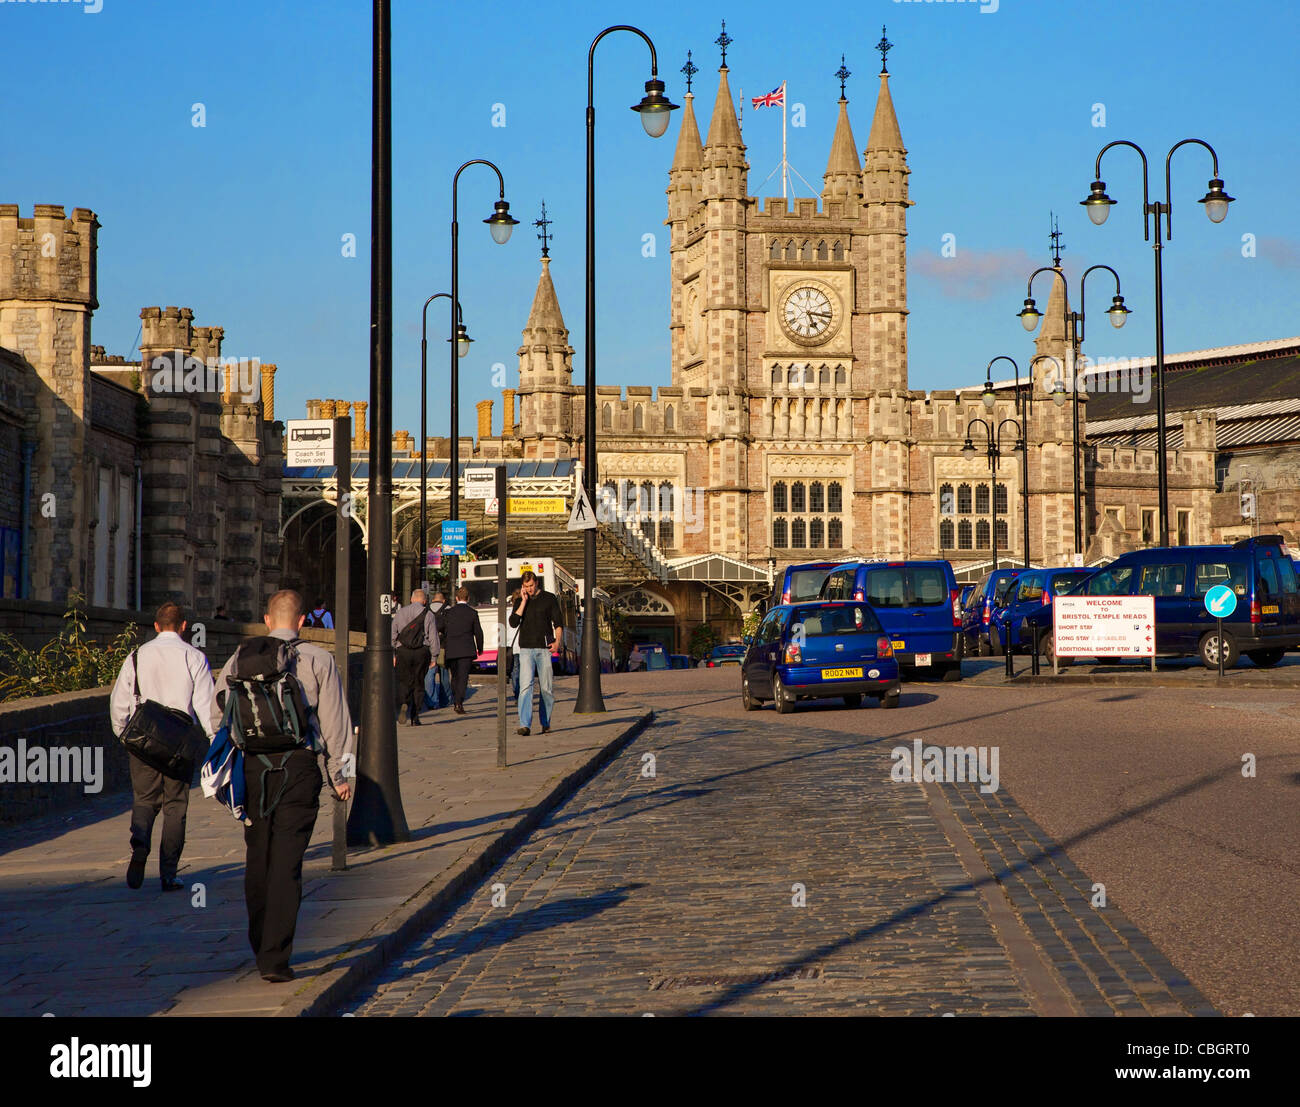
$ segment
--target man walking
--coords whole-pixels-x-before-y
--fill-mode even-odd
[[[111,726],[119,738],[140,702],[150,700],[189,714],[211,740],[216,725],[211,718],[214,688],[206,655],[181,639],[187,625],[179,604],[168,601],[156,610],[154,625],[157,637],[133,651],[122,666],[110,697]],[[130,839],[132,852],[126,879],[129,889],[141,888],[151,844],[152,828],[160,809],[164,818],[159,863],[163,891],[180,890],[184,885],[175,878],[184,844],[190,782],[171,779],[131,755],[129,765],[133,796]]]
[[[394,663],[397,670],[397,694],[401,703],[400,711],[405,709],[409,725],[420,726],[419,712],[424,696],[424,677],[431,658],[440,648],[436,614],[427,607],[424,589],[414,589],[411,594],[411,602],[398,610],[391,622],[391,643],[395,651]]]
[[[264,618],[271,639],[285,644],[289,660],[286,672],[305,703],[307,725],[302,744],[282,754],[269,756],[244,755],[247,803],[245,895],[249,921],[248,937],[263,979],[276,984],[295,978],[289,965],[302,889],[302,865],[318,812],[323,781],[319,755],[325,753],[325,772],[339,800],[346,801],[350,795],[349,776],[355,775],[354,733],[343,686],[331,652],[297,637],[305,619],[302,597],[293,590],[280,590],[270,598]],[[237,689],[240,652],[263,639],[248,639],[220,671],[211,722],[218,727],[228,695],[242,695]]]
[[[443,613],[443,625],[445,632],[445,654],[451,673],[453,708],[456,713],[465,715],[464,702],[470,670],[477,656],[482,652],[484,641],[483,632],[478,614],[468,602],[470,594],[467,587],[461,586],[455,593],[457,602]]]
[[[447,706],[451,703],[450,686],[450,674],[445,664],[445,650],[441,648],[432,653],[430,666],[425,681],[426,703],[435,709]],[[447,607],[445,593],[436,591],[429,608],[434,614],[440,641],[440,647],[445,638],[445,628],[443,624]]]
[[[315,628],[328,629],[334,629],[334,622],[332,614],[322,600],[307,616],[305,625]]]
[[[521,600],[509,617],[510,627],[519,629],[520,694],[518,699],[520,724],[517,733],[526,737],[531,733],[533,682],[536,677],[540,690],[540,718],[543,733],[549,732],[554,703],[553,688],[552,652],[556,636],[563,627],[563,619],[556,596],[544,590],[532,570],[522,573]]]

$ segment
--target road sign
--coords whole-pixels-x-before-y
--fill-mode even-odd
[[[1232,588],[1225,584],[1219,584],[1211,588],[1204,597],[1204,605],[1208,613],[1215,618],[1221,619],[1231,617],[1237,605],[1237,598]]]
[[[564,497],[507,497],[507,513],[513,515],[542,515],[567,514],[567,509]]]
[[[597,528],[597,520],[590,501],[583,485],[579,482],[572,509],[566,529],[570,531],[577,531]]]
[[[495,470],[490,468],[466,468],[464,475],[464,495],[466,499],[489,500],[495,495]]]
[[[1059,657],[1155,657],[1155,628],[1154,596],[1058,596],[1052,604],[1055,651]]]
[[[331,466],[335,464],[334,451],[334,420],[330,419],[314,420],[289,420],[286,425],[286,467],[298,467]]]
[[[485,501],[484,508],[485,514],[489,516],[499,516],[500,503],[499,498],[494,495]]]
[[[467,521],[443,521],[441,525],[441,538],[442,550],[444,554],[464,555],[468,552],[467,537]]]

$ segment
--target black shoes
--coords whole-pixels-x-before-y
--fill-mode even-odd
[[[545,726],[541,729],[543,734],[549,733],[551,729],[550,726]]]
[[[135,850],[128,867],[127,878],[127,884],[130,889],[138,889],[142,886],[148,852]]]
[[[277,970],[270,972],[262,973],[262,979],[270,983],[280,983],[289,982],[295,979],[295,974],[291,968],[287,967],[282,970]]]
[[[182,890],[186,887],[183,882],[172,878],[164,878],[161,883],[162,891],[167,892]]]
[[[460,704],[456,704],[454,708],[455,713],[463,715],[466,714],[464,707]]]
[[[410,721],[410,725],[415,726],[420,726],[421,722],[419,716],[417,715],[412,717]]]
[[[523,736],[529,736],[531,732],[529,727],[521,727],[517,729],[517,734]]]

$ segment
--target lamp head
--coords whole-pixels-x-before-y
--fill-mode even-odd
[[[1057,379],[1052,390],[1052,398],[1053,402],[1058,408],[1064,405],[1066,394],[1065,386],[1063,380]]]
[[[646,93],[642,100],[630,109],[639,112],[643,127],[648,135],[653,138],[661,137],[666,131],[670,117],[670,113],[678,107],[664,96],[664,82],[654,77],[644,83]]]
[[[1125,306],[1123,296],[1117,294],[1113,298],[1111,307],[1106,312],[1112,325],[1117,329],[1123,327],[1130,310]]]
[[[1209,181],[1207,194],[1199,202],[1205,205],[1205,213],[1212,222],[1219,223],[1225,219],[1228,212],[1228,205],[1235,199],[1226,193],[1223,186],[1224,182],[1220,179],[1214,178]]]
[[[468,356],[470,345],[473,340],[468,334],[466,326],[462,323],[458,323],[456,327],[456,338],[457,356],[462,359]]]
[[[986,379],[984,389],[981,398],[986,410],[990,411],[994,408],[996,401],[996,394],[993,389],[991,379]]]
[[[513,228],[519,222],[509,214],[509,203],[502,199],[495,202],[493,215],[482,221],[488,224],[493,240],[499,244],[505,244],[510,238]]]
[[[1102,225],[1106,220],[1109,213],[1109,207],[1117,203],[1105,193],[1105,182],[1095,179],[1090,188],[1090,195],[1085,200],[1080,202],[1085,207],[1090,218],[1095,225]]]
[[[1031,297],[1025,299],[1023,309],[1018,314],[1024,328],[1028,332],[1032,332],[1037,326],[1041,316],[1036,307],[1035,300]]]
[[[967,436],[961,452],[963,457],[967,460],[972,460],[976,455],[976,450],[969,436]]]

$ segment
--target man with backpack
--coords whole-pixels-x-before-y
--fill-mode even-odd
[[[349,776],[355,776],[354,733],[342,683],[331,652],[297,637],[305,619],[302,597],[293,590],[280,590],[269,599],[265,619],[268,635],[244,640],[217,677],[213,727],[228,723],[233,743],[242,751],[247,803],[245,894],[249,920],[249,938],[262,978],[275,984],[295,978],[289,964],[301,895],[302,862],[316,821],[322,787],[320,755],[325,755],[325,772],[337,797],[344,802],[350,797]]]
[[[305,625],[312,628],[329,629],[334,629],[334,621],[331,613],[323,601],[318,603],[306,617]]]
[[[420,726],[419,712],[424,693],[424,676],[431,659],[440,648],[437,618],[427,605],[424,589],[415,589],[411,594],[411,602],[397,611],[391,622],[391,644],[395,651],[397,693],[401,705],[398,711],[399,722],[402,710],[406,711],[409,725]]]

